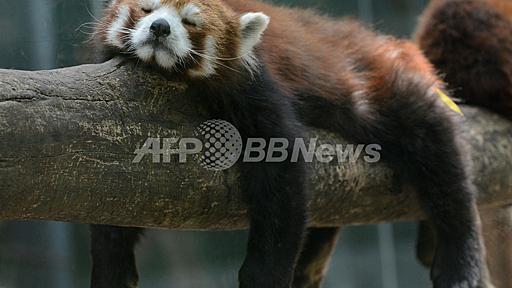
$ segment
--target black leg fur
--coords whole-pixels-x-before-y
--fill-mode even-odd
[[[391,83],[394,95],[384,98],[376,109],[372,119],[366,120],[358,115],[350,103],[333,103],[313,97],[304,96],[303,101],[308,104],[302,107],[301,114],[312,125],[340,133],[355,143],[376,143],[382,145],[382,158],[400,177],[405,183],[416,188],[419,200],[424,210],[428,213],[436,231],[438,247],[436,251],[431,275],[435,288],[475,288],[481,276],[481,245],[479,237],[479,225],[475,202],[475,189],[470,182],[467,170],[468,164],[463,156],[462,148],[457,142],[456,127],[448,108],[439,103],[438,97],[432,90],[433,84],[411,71],[398,71],[387,83]]]
[[[416,254],[418,259],[422,265],[428,268],[432,266],[435,251],[437,243],[436,242],[436,237],[433,225],[430,220],[419,221],[418,232],[416,246]]]
[[[306,221],[306,208],[304,192],[305,173],[301,163],[283,162],[285,163],[242,163],[241,168],[242,186],[247,196],[249,206],[250,226],[249,238],[246,258],[240,272],[239,279],[241,288],[289,288],[292,282],[295,263],[301,247]],[[268,140],[273,137],[287,138],[291,141],[296,138],[291,133],[293,124],[287,121],[293,119],[289,117],[279,118],[285,114],[279,109],[280,105],[262,106],[254,102],[247,107],[257,108],[246,111],[253,114],[254,122],[248,126],[240,126],[242,134],[247,137],[260,137]],[[271,107],[277,111],[262,113]],[[288,152],[291,156],[291,147]]]
[[[133,288],[137,287],[138,279],[134,251],[135,246],[139,240],[142,233],[142,229],[95,225],[91,225],[91,243],[92,267],[91,288]]]
[[[258,288],[262,287],[277,288],[289,288],[292,281],[295,264],[302,242],[302,238],[305,227],[305,205],[295,197],[300,191],[293,182],[298,182],[300,186],[302,179],[296,178],[299,174],[295,169],[278,164],[273,167],[264,167],[268,164],[256,164],[242,169],[244,187],[246,187],[249,199],[250,227],[247,255],[239,274],[240,288]]]
[[[331,257],[336,245],[340,230],[340,228],[310,228],[306,237],[305,243],[295,270],[293,285],[293,288],[320,288],[326,274]]]
[[[437,243],[431,274],[435,288],[450,288],[477,287],[481,276],[481,251],[477,213],[475,208],[474,189],[468,179],[464,167],[464,162],[455,142],[453,132],[446,126],[445,119],[434,119],[424,123],[429,131],[418,131],[412,135],[417,141],[412,141],[403,151],[406,160],[412,161],[399,168],[400,161],[395,162],[395,170],[402,174],[408,174],[407,180],[416,187],[420,202],[430,218],[436,231]]]
[[[239,273],[240,288],[289,288],[292,284],[294,268],[301,248],[306,226],[306,206],[305,185],[306,173],[303,163],[293,163],[287,161],[280,163],[241,163],[241,185],[249,206],[250,227],[246,258]],[[218,115],[213,115],[226,119],[236,126],[244,139],[251,138],[262,138],[268,141],[271,138],[283,138],[289,140],[288,155],[292,154],[293,143],[295,139],[304,135],[290,103],[290,98],[285,96],[263,68],[253,79],[236,82],[245,84],[229,91],[219,88],[209,89],[210,93],[197,92],[198,97],[208,95],[201,103],[215,102],[209,104],[210,110],[219,107]],[[218,95],[212,95],[211,91],[220,91]],[[229,80],[219,79],[220,85]],[[191,87],[202,87],[199,85],[191,85]],[[225,87],[232,87],[226,83]],[[220,99],[221,103],[216,103]]]

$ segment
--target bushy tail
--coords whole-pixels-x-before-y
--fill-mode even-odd
[[[505,0],[447,0],[441,1],[433,0],[422,17],[416,34],[417,42],[427,57],[435,66],[457,98],[461,99],[465,104],[480,106],[501,114],[512,120],[512,2]]]

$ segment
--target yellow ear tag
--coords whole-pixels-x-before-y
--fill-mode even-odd
[[[463,112],[462,111],[458,105],[448,96],[441,90],[438,88],[436,88],[435,91],[438,95],[442,102],[446,105],[452,110],[461,115],[464,116]]]

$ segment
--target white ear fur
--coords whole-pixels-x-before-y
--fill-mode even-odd
[[[240,54],[243,55],[250,53],[256,45],[260,42],[262,34],[267,28],[270,21],[270,17],[260,12],[255,13],[247,13],[241,16],[240,20],[241,28],[241,37],[242,37]]]

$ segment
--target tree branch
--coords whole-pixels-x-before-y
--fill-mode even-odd
[[[149,137],[171,137],[174,131],[190,136],[194,128],[208,118],[208,109],[184,95],[185,86],[121,59],[115,59],[104,64],[79,66],[57,70],[32,72],[8,70],[0,70],[0,220],[13,219],[36,219],[133,226],[181,229],[235,229],[246,227],[246,209],[239,190],[237,168],[220,174],[206,171],[193,161],[183,164],[153,164],[148,156],[140,164],[133,164],[134,152]],[[338,226],[348,224],[420,219],[422,215],[413,193],[400,192],[389,170],[383,164],[356,163],[312,164],[310,212],[313,226]],[[477,185],[481,189],[480,202],[482,208],[512,204],[512,124],[487,112],[466,108],[462,136],[471,148]],[[311,129],[310,134],[331,143],[346,143],[335,135]]]

